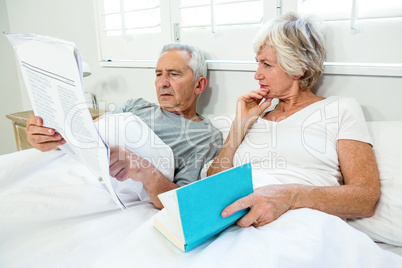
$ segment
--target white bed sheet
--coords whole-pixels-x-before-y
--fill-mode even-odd
[[[129,208],[123,211],[112,201],[108,194],[96,180],[92,181],[91,173],[83,166],[62,152],[41,153],[33,149],[0,157],[0,267],[88,267],[98,258],[115,248],[127,235],[153,216],[158,210],[150,203],[137,201],[135,196],[128,204]]]
[[[275,222],[260,228],[241,228],[233,226],[188,253],[183,253],[172,245],[152,227],[152,218],[158,211],[149,203],[137,201],[137,197],[125,198],[129,209],[121,211],[109,197],[107,192],[93,179],[86,168],[61,152],[41,153],[35,150],[27,150],[0,157],[0,267],[134,267],[217,267],[240,267],[244,266],[265,267],[402,267],[402,257],[380,248],[366,235],[354,229],[339,218],[309,209],[301,209],[287,212]]]
[[[380,242],[376,242],[377,245],[381,248],[388,251],[396,254],[400,256],[402,256],[402,247],[395,246]]]

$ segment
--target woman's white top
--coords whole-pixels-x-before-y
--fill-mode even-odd
[[[342,175],[340,169],[337,151],[337,141],[341,139],[355,140],[372,144],[364,116],[361,107],[354,99],[341,97],[329,97],[308,106],[279,122],[268,121],[260,117],[252,126],[247,133],[243,142],[236,152],[233,162],[235,167],[251,161],[253,168],[253,172],[265,172],[273,176],[283,183],[297,183],[324,186],[338,185],[343,183]]]

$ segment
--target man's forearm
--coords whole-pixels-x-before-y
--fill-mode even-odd
[[[160,201],[158,197],[159,194],[166,192],[173,189],[178,188],[178,186],[174,183],[166,178],[163,174],[158,171],[154,173],[153,174],[152,179],[148,178],[143,184],[145,190],[150,198],[152,202],[158,209],[162,209],[163,205]]]

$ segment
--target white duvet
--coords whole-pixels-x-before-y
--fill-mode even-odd
[[[339,218],[320,212],[308,209],[300,209],[287,212],[276,221],[263,227],[240,228],[234,225],[219,235],[214,237],[188,253],[184,253],[177,249],[152,227],[152,218],[158,211],[150,203],[139,201],[138,196],[133,196],[126,210],[120,210],[110,198],[105,190],[91,177],[91,173],[82,165],[61,152],[41,153],[33,149],[7,155],[0,156],[0,267],[173,267],[402,267],[402,257],[381,249],[366,235],[354,229]]]

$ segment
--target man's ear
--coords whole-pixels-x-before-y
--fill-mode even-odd
[[[200,94],[206,89],[207,83],[207,79],[204,77],[199,77],[196,82],[196,86],[194,91],[195,95],[199,95]]]

